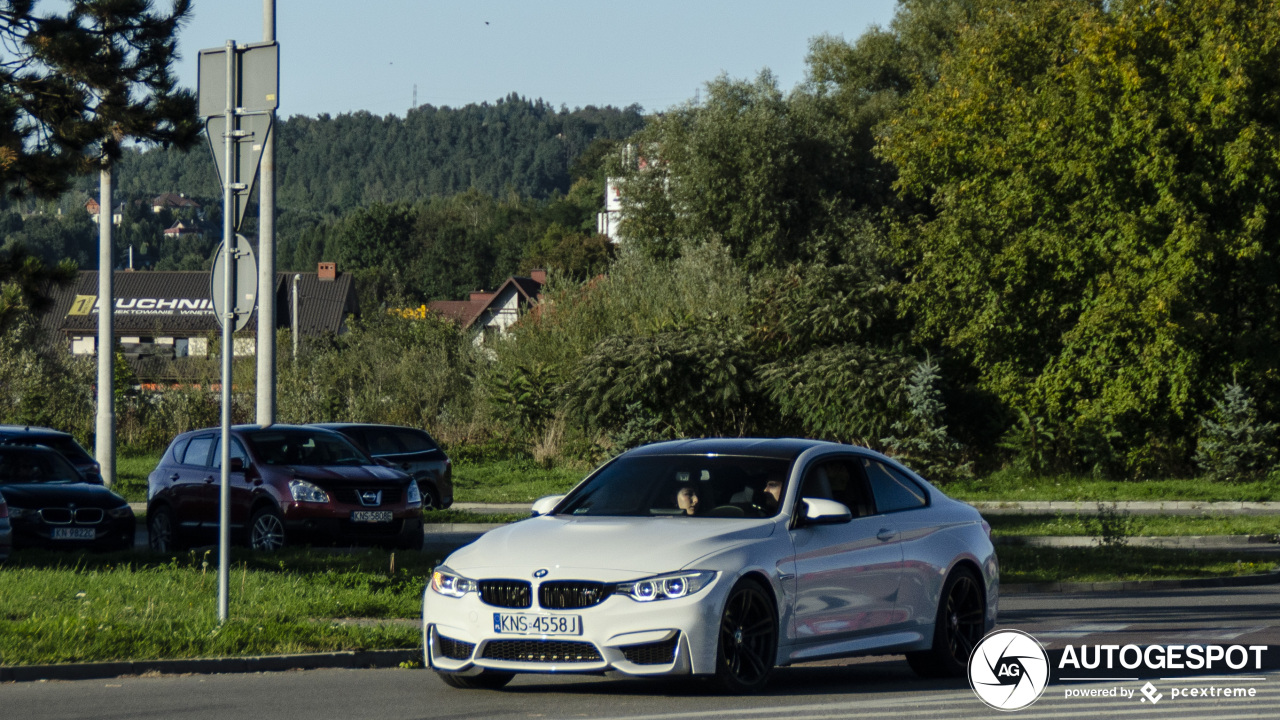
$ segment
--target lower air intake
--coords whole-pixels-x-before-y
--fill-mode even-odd
[[[599,662],[603,659],[592,643],[583,642],[538,640],[495,640],[486,644],[483,654],[484,659],[520,662],[553,663],[584,663]]]

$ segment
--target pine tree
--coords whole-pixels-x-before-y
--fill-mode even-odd
[[[938,482],[944,482],[972,476],[971,463],[961,463],[963,446],[949,435],[943,420],[945,407],[939,387],[941,376],[939,366],[929,359],[918,364],[907,384],[908,413],[906,417],[892,425],[892,430],[896,435],[880,440],[887,446],[889,454],[899,459],[926,478]]]
[[[1222,399],[1215,400],[1213,413],[1201,419],[1201,433],[1194,461],[1208,479],[1216,481],[1244,481],[1259,478],[1270,469],[1275,459],[1275,442],[1278,425],[1274,422],[1260,423],[1253,400],[1245,389],[1236,382],[1222,386]]]

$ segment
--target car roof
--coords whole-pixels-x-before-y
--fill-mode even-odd
[[[848,446],[816,440],[796,438],[699,438],[659,442],[639,447],[628,451],[627,455],[732,455],[775,458],[793,460],[806,451],[812,448],[826,446],[834,448],[852,448]]]
[[[417,430],[421,431],[420,429],[407,426],[372,423],[342,422],[322,422],[308,424],[312,427],[319,427],[332,430],[338,430],[352,428],[389,428],[394,429]]]
[[[48,436],[71,437],[70,433],[65,432],[46,427],[36,426],[12,425],[0,425],[0,434],[7,434],[12,433],[33,436]]]

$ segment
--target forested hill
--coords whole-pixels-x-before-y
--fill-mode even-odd
[[[568,191],[574,162],[598,140],[622,139],[641,129],[643,122],[637,105],[624,109],[590,107],[569,111],[513,94],[495,103],[472,104],[459,108],[420,106],[403,117],[381,117],[365,112],[320,117],[293,116],[276,125],[278,178],[277,201],[280,208],[335,214],[372,203],[450,195],[473,188],[494,196],[513,190],[523,197],[544,198],[556,190]],[[205,143],[185,153],[158,149],[127,154],[119,166],[117,192],[128,198],[153,196],[163,192],[182,192],[195,197],[221,197],[209,149]]]

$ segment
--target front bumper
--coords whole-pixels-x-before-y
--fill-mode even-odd
[[[130,514],[121,518],[105,518],[102,522],[91,525],[72,524],[60,525],[51,525],[39,520],[15,520],[11,521],[12,533],[12,545],[17,548],[36,547],[53,549],[100,550],[108,551],[129,549],[133,547],[137,528],[135,517]],[[94,535],[93,539],[66,539],[53,537],[55,528],[93,529]]]
[[[426,666],[445,672],[474,673],[482,669],[528,673],[595,673],[614,671],[636,676],[713,674],[720,613],[729,584],[720,576],[690,597],[641,603],[621,595],[613,595],[593,607],[565,610],[542,609],[536,604],[526,610],[486,605],[474,592],[462,598],[443,597],[428,588],[424,594],[423,637]],[[580,616],[580,635],[573,636],[521,635],[495,632],[495,613],[521,613]]]

